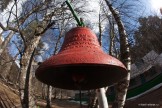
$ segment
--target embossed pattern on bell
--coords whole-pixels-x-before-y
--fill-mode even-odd
[[[70,32],[66,34],[65,39],[65,40],[62,46],[61,51],[69,49],[84,47],[85,48],[91,48],[100,47],[100,46],[96,37],[95,34],[92,34],[92,36],[88,35],[89,33],[86,32],[88,31],[84,32],[79,32],[78,34],[78,31],[70,31]]]
[[[65,89],[76,90],[80,89],[83,90],[87,90],[99,88],[111,85],[111,84],[115,83],[125,77],[127,73],[127,71],[124,65],[117,59],[105,53],[104,52],[99,44],[97,37],[89,28],[83,27],[76,27],[66,33],[64,41],[62,46],[58,54],[52,56],[41,64],[36,71],[35,75],[36,75],[37,79],[46,84],[51,85],[55,87]]]

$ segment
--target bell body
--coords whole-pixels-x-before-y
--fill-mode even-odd
[[[73,90],[86,90],[99,88],[111,85],[112,84],[117,82],[122,79],[127,75],[127,71],[125,67],[120,61],[113,57],[103,52],[101,47],[96,36],[89,28],[83,27],[76,27],[66,33],[64,41],[62,46],[61,49],[58,54],[52,56],[41,64],[36,71],[35,75],[37,79],[46,84],[59,88]]]

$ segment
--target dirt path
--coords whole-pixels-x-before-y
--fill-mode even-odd
[[[12,91],[14,90],[11,90],[11,88],[7,86],[3,83],[0,80],[0,108],[17,108],[21,106],[20,103],[19,97],[17,92],[17,94]],[[80,105],[76,103],[72,102],[67,101],[69,100],[64,100],[56,99],[52,101],[52,107],[55,108],[80,108]],[[45,108],[46,105],[45,100],[39,100],[35,103],[40,106],[42,106],[38,108]]]
[[[10,88],[1,82],[0,83],[0,108],[7,108],[16,107],[20,105],[20,103],[19,96],[13,92]]]

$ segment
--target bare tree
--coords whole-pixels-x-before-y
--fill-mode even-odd
[[[64,28],[64,26],[63,26],[60,27],[62,28],[58,27],[59,31],[59,34],[55,44],[54,50],[54,54],[53,55],[57,54],[58,50],[60,46],[59,45],[60,41],[63,36]],[[51,108],[51,105],[52,101],[51,103],[52,93],[52,86],[47,85],[49,86],[46,88],[48,88],[47,91],[47,97],[46,101],[47,103],[46,107],[49,108]],[[62,23],[64,25],[64,19]]]
[[[51,108],[51,104],[52,92],[52,87],[48,85],[47,88],[47,97],[46,101],[47,103],[46,108]]]
[[[12,0],[1,0],[0,3],[0,11],[3,11],[5,8],[6,10],[6,8],[8,5]]]
[[[12,32],[11,30],[10,32],[6,38],[2,43],[0,47],[0,56],[1,54],[6,48],[11,39],[14,34],[13,30]]]
[[[100,88],[96,90],[97,100],[98,98],[98,103],[100,108],[108,108],[108,103],[106,95],[106,91],[105,88]],[[102,27],[101,22],[102,24],[103,19],[101,19],[101,16],[99,12],[99,42],[102,47]],[[101,8],[101,7],[100,6],[100,8]],[[100,10],[100,12],[101,12],[101,11]]]
[[[125,102],[126,98],[126,96],[129,84],[130,78],[131,61],[129,46],[128,39],[126,38],[128,38],[126,33],[125,28],[118,13],[112,6],[108,0],[105,0],[105,3],[106,1],[108,8],[109,6],[109,9],[111,12],[118,26],[119,33],[120,37],[120,54],[121,52],[120,57],[121,61],[123,62],[126,67],[128,71],[127,77],[121,81],[117,83],[119,84],[116,85],[116,96],[115,101],[113,105],[114,108],[120,108],[124,107]]]
[[[0,46],[0,67],[1,69],[5,67],[6,69],[5,70],[0,72],[0,75],[3,80],[7,83],[9,79],[8,80],[8,75],[10,72],[10,68],[11,68],[13,63],[15,59],[10,56],[7,55],[9,55],[8,48],[9,43],[11,39],[14,34],[13,30],[12,32],[11,30],[7,35],[7,37],[3,40],[5,41],[1,41]],[[3,38],[1,36],[3,35],[1,35],[0,38]]]
[[[9,23],[5,28],[1,23],[1,28],[4,30],[11,30],[20,34],[21,37],[23,42],[24,48],[20,53],[21,56],[20,61],[20,78],[19,82],[20,86],[19,92],[20,90],[21,103],[23,108],[27,108],[31,105],[29,104],[33,104],[33,102],[29,100],[31,99],[30,92],[30,69],[33,56],[34,50],[37,46],[40,40],[42,35],[51,27],[55,24],[55,21],[49,21],[45,16],[42,22],[42,25],[38,25],[38,23],[35,28],[32,32],[33,32],[33,35],[29,37],[26,37],[25,33],[23,32],[24,28],[23,30],[20,25],[21,25],[27,21],[29,17],[36,13],[42,9],[40,6],[41,5],[47,5],[47,2],[37,5],[23,16],[24,17],[18,18],[17,10],[16,13],[13,15],[15,15],[16,21],[16,26],[14,27],[9,26]],[[17,9],[17,1],[15,1],[15,6]]]

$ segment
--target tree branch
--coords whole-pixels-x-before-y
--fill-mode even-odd
[[[39,36],[43,34],[51,27],[55,24],[55,21],[53,21],[53,22],[48,24],[45,29],[42,29],[44,30],[39,33],[36,33],[35,36]]]

